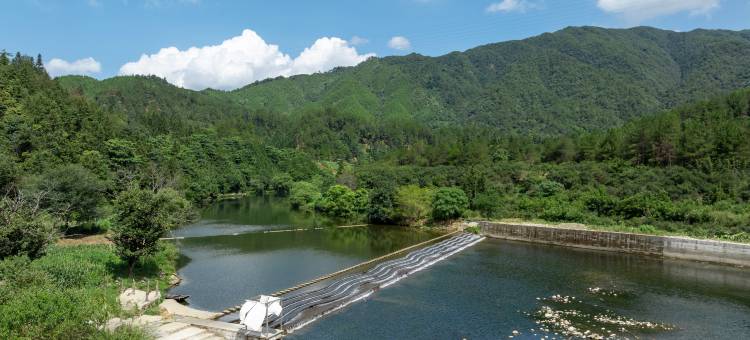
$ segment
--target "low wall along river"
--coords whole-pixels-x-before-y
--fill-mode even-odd
[[[680,237],[647,235],[580,229],[576,229],[548,226],[499,222],[484,222],[477,222],[483,235],[496,238],[577,247],[590,249],[636,253],[682,259],[702,261],[743,266],[750,266],[750,244],[746,244]]]

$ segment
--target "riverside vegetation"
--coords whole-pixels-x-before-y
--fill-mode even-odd
[[[348,220],[387,224],[420,225],[464,217],[536,219],[557,222],[574,222],[621,230],[750,241],[750,107],[750,74],[746,68],[750,54],[749,31],[700,31],[677,33],[645,28],[622,30],[572,28],[522,41],[490,45],[437,58],[413,55],[370,60],[360,65],[321,74],[263,81],[232,92],[184,90],[155,77],[118,77],[102,81],[83,77],[49,78],[39,57],[0,54],[0,259],[0,337],[21,338],[140,337],[138,329],[107,333],[98,328],[106,318],[122,313],[115,302],[117,281],[131,277],[156,279],[174,271],[174,249],[157,241],[167,231],[190,219],[193,206],[204,204],[224,194],[241,192],[286,197],[294,208]],[[55,246],[57,236],[105,232],[114,245]]]

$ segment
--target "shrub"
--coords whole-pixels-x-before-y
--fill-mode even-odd
[[[627,219],[642,217],[652,217],[657,218],[663,214],[666,210],[664,197],[655,195],[650,193],[645,193],[641,192],[621,200],[617,205],[617,213]]]
[[[393,222],[395,218],[395,193],[391,186],[386,186],[384,187],[376,188],[370,192],[368,210],[368,219],[371,223],[388,224]]]
[[[292,208],[306,211],[314,209],[314,202],[319,199],[321,195],[316,185],[308,182],[301,181],[299,182],[294,182],[290,188],[289,201],[292,207]]]
[[[52,219],[47,215],[37,210],[32,202],[27,201],[21,193],[13,197],[7,196],[0,198],[0,260],[10,256],[22,255],[32,258],[36,258],[42,255],[49,244],[54,241],[56,233]]]
[[[325,192],[320,199],[317,204],[318,209],[327,214],[334,217],[347,218],[353,217],[360,213],[364,213],[367,208],[368,198],[368,194],[366,190],[360,189],[355,192],[347,187],[340,185],[334,185]]]
[[[468,207],[468,199],[464,191],[459,188],[452,187],[452,188],[443,187],[436,191],[432,202],[432,216],[435,221],[443,221],[461,217]]]
[[[503,198],[501,194],[496,192],[492,192],[488,191],[483,193],[478,194],[474,199],[471,204],[472,208],[480,212],[484,216],[490,217],[496,215],[500,207],[500,203]]]
[[[431,215],[432,211],[431,203],[434,190],[427,188],[421,188],[416,185],[401,186],[396,193],[396,214],[398,219],[403,223],[410,225],[415,225],[420,224]]]
[[[601,188],[596,190],[592,190],[583,194],[581,198],[585,207],[589,210],[603,216],[610,216],[614,214],[618,202],[616,198],[609,195]]]
[[[293,181],[292,177],[289,174],[283,173],[282,174],[274,176],[271,181],[271,185],[274,191],[276,196],[285,197],[289,195]]]

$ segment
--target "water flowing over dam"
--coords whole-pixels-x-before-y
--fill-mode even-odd
[[[415,272],[425,269],[435,263],[461,251],[483,240],[480,236],[466,233],[462,233],[451,238],[412,252],[403,257],[383,262],[362,273],[353,274],[334,280],[321,288],[302,289],[286,293],[280,296],[284,311],[279,317],[275,316],[267,320],[269,327],[291,331],[298,329],[324,315],[339,309],[353,302],[363,299],[379,289],[384,288]]]

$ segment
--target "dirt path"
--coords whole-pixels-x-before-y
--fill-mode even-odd
[[[106,236],[102,234],[96,235],[89,235],[71,236],[59,239],[57,242],[58,245],[66,246],[79,245],[110,244],[112,244],[112,242],[106,238]]]

